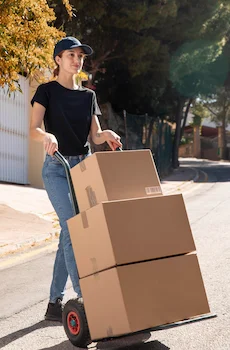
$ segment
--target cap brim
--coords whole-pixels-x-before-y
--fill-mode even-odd
[[[86,55],[90,55],[93,54],[93,49],[89,46],[84,44],[82,45],[73,45],[69,48],[72,49],[70,48],[75,48],[79,47],[83,49],[83,50]]]

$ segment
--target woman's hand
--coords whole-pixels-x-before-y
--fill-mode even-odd
[[[114,151],[118,148],[122,148],[122,143],[120,141],[120,136],[113,131],[111,130],[105,130],[101,132],[104,134],[105,138],[106,141],[112,150]]]
[[[53,155],[58,149],[58,143],[56,138],[53,134],[47,133],[46,132],[44,139],[44,144],[45,150],[49,155],[53,156]]]

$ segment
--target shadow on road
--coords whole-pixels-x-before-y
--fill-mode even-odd
[[[101,342],[97,343],[98,344],[93,347],[89,346],[88,350],[101,350],[105,349],[110,350],[167,350],[171,349],[158,341],[154,341],[146,343],[142,343],[144,342],[146,338],[146,333],[143,337],[143,335],[138,338],[135,336],[129,336],[126,340],[124,345],[124,338],[117,339],[117,340]],[[43,348],[39,350],[64,350],[62,349],[69,350],[80,350],[83,348],[75,347],[68,341],[65,341],[59,344],[48,348]],[[135,344],[132,343],[135,342]]]
[[[135,350],[140,350],[138,349],[143,350],[170,350],[170,348],[158,341],[154,341],[150,342],[143,344],[142,345],[140,348],[136,346],[131,349]]]
[[[0,338],[0,349],[14,341],[36,330],[43,328],[55,326],[60,326],[60,323],[54,322],[48,322],[43,320],[33,325],[23,329],[21,329],[17,331]]]
[[[100,347],[96,347],[95,350],[97,349],[98,350],[106,349],[111,350],[167,350],[171,349],[158,341],[151,341],[147,343],[143,343],[129,344],[128,346],[128,342],[125,346],[121,343],[116,345],[118,346],[114,347],[110,347],[108,344],[105,348]],[[94,350],[93,348],[92,350]]]
[[[96,342],[94,347],[93,344],[89,347],[89,350],[125,350],[169,350],[170,348],[159,342],[155,341],[144,343],[146,341],[151,337],[151,333],[147,332],[146,333],[136,334],[131,335],[119,338],[106,341]],[[33,325],[23,329],[17,331],[0,338],[0,349],[6,346],[14,341],[27,335],[39,329],[50,327],[60,326],[60,323],[54,322],[48,322],[43,320]],[[43,348],[39,350],[80,350],[80,348],[76,347],[71,344],[69,340],[67,340],[59,344],[52,346],[48,348]]]
[[[161,179],[162,183],[169,181],[174,182],[180,182],[193,181],[196,183],[201,183],[206,182],[210,183],[221,182],[230,182],[229,172],[230,166],[230,162],[226,162],[222,164],[218,162],[206,161],[202,163],[202,162],[197,163],[183,160],[182,164],[179,168],[175,169],[169,174]]]

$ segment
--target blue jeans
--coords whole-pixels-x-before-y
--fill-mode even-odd
[[[69,275],[72,282],[73,288],[79,297],[81,297],[81,292],[79,284],[79,278],[77,268],[67,224],[67,220],[74,216],[72,204],[70,200],[68,184],[64,167],[61,163],[52,156],[46,155],[46,156],[42,171],[42,175],[46,191],[59,219],[61,229],[58,248],[54,264],[53,277],[50,290],[50,302],[54,303],[59,297],[62,301],[65,292],[65,288],[68,276]],[[77,164],[89,155],[71,156],[65,157],[68,161],[71,168]]]

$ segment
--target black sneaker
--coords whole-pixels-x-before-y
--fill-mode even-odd
[[[51,321],[55,321],[62,322],[62,306],[61,299],[57,299],[55,303],[49,303],[47,309],[46,313],[45,314],[45,320]]]

